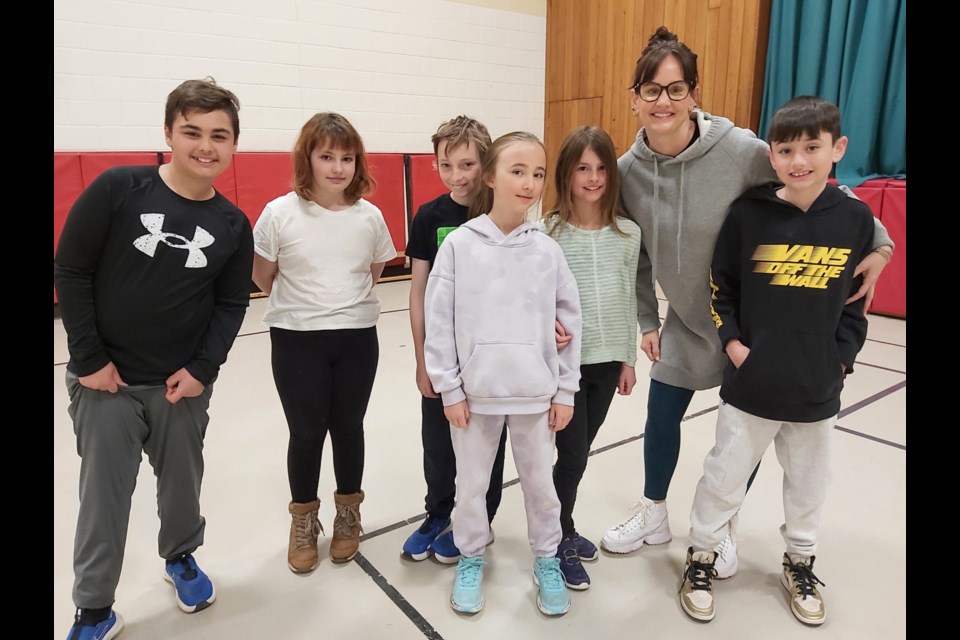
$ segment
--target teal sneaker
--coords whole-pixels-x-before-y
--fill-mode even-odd
[[[471,557],[461,557],[458,563],[451,599],[451,605],[455,610],[465,613],[476,613],[482,609],[484,602],[482,591],[482,585],[484,561],[482,556],[475,556]]]
[[[565,614],[569,609],[571,604],[560,565],[560,559],[555,557],[536,557],[534,565],[533,574],[534,580],[539,588],[537,604],[541,612],[549,616],[557,616]]]

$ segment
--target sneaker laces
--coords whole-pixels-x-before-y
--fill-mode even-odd
[[[360,503],[345,505],[339,504],[336,506],[337,512],[334,522],[334,536],[339,537],[353,537],[353,527],[357,527],[360,533],[363,532],[358,508]]]
[[[711,591],[711,580],[717,576],[717,572],[713,563],[705,563],[691,559],[685,573],[685,580],[690,582],[691,590],[696,591],[700,590]]]
[[[794,563],[788,556],[783,563],[783,567],[789,570],[793,575],[794,585],[797,593],[803,600],[809,596],[814,598],[816,594],[816,585],[826,586],[812,571],[812,566],[816,556],[811,556],[808,563],[802,562]]]
[[[569,565],[573,565],[580,564],[581,562],[578,549],[575,541],[573,538],[569,538],[562,541],[560,545],[560,550],[562,557],[562,563]]]
[[[322,524],[319,522],[316,511],[303,514],[294,514],[293,518],[295,533],[295,545],[298,549],[316,545],[316,539],[323,531]]]
[[[473,557],[465,557],[461,559],[458,565],[456,577],[458,587],[466,589],[474,589],[478,587],[480,583],[480,577],[483,566],[483,559],[480,555]]]
[[[615,526],[618,531],[624,532],[643,527],[648,516],[649,508],[645,502],[641,501],[631,507],[631,510],[637,510],[637,512],[624,522]]]
[[[717,554],[717,560],[723,559],[724,561],[728,560],[733,552],[734,546],[731,533],[728,533],[720,543],[715,547],[715,551]]]
[[[550,591],[565,589],[565,583],[562,572],[559,565],[559,559],[553,558],[538,559],[539,576],[538,577],[541,588]],[[556,563],[549,560],[558,560]]]

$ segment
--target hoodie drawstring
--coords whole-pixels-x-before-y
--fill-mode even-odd
[[[682,247],[682,237],[684,210],[684,171],[686,163],[682,161],[680,167],[679,203],[679,209],[677,231],[677,273],[680,274]]]
[[[654,287],[656,286],[657,266],[658,262],[657,257],[657,248],[659,233],[659,217],[658,213],[659,205],[659,189],[660,185],[659,174],[659,166],[656,154],[653,155],[654,172],[653,213],[653,238],[649,245],[651,265],[651,277]]]

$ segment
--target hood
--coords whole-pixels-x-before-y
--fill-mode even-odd
[[[776,195],[776,191],[784,185],[779,182],[770,182],[747,190],[743,195],[742,199],[764,203],[772,207],[786,207],[795,212],[805,215],[822,215],[829,214],[834,208],[843,203],[849,197],[857,198],[846,186],[838,187],[828,183],[823,191],[811,205],[807,211],[803,212],[793,204],[782,199]]]
[[[477,235],[486,244],[495,246],[514,247],[520,247],[528,245],[534,241],[535,234],[540,232],[532,223],[524,222],[505,236],[497,225],[491,220],[487,214],[483,214],[464,223],[460,228],[469,230]]]
[[[638,159],[659,164],[676,164],[686,162],[704,155],[718,143],[734,126],[733,122],[723,117],[706,113],[698,109],[694,109],[690,113],[691,120],[695,120],[699,130],[699,137],[691,146],[675,157],[660,154],[652,150],[647,144],[645,138],[645,128],[641,128],[637,134],[636,139],[631,151]]]

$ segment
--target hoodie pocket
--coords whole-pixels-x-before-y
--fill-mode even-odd
[[[538,349],[531,343],[481,342],[476,345],[470,357],[461,370],[464,391],[467,395],[482,398],[540,397],[552,395],[556,392],[558,384]]]
[[[733,375],[733,382],[740,393],[773,400],[781,398],[793,401],[800,399],[806,403],[817,404],[830,401],[838,395],[842,386],[842,374],[838,347],[834,336],[757,330],[753,339],[750,353]]]

